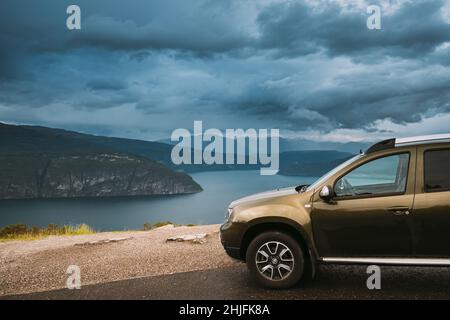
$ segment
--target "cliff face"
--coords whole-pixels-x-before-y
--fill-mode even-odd
[[[151,195],[161,195],[191,193],[202,191],[201,187],[188,175],[174,171],[149,159],[127,154],[102,152],[102,153],[52,155],[44,154],[10,155],[0,155],[0,198],[5,199],[38,198],[92,197]]]

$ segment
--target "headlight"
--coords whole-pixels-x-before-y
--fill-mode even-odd
[[[233,214],[233,210],[232,208],[228,208],[227,210],[227,214],[226,215],[225,220],[229,220],[231,216],[232,212]]]

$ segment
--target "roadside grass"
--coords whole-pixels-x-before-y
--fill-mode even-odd
[[[25,224],[15,224],[0,228],[0,242],[12,241],[17,240],[35,240],[44,238],[50,236],[55,235],[59,236],[70,235],[84,235],[97,233],[89,225],[83,224],[73,226],[69,225],[59,226],[54,224],[50,224],[46,227],[42,228],[34,227],[29,227]]]
[[[73,226],[71,225],[67,225],[59,226],[55,224],[50,224],[46,227],[40,228],[35,226],[31,227],[25,224],[19,223],[17,224],[9,225],[0,229],[0,242],[15,241],[26,241],[43,239],[49,236],[60,236],[83,235],[94,234],[98,232],[86,224],[81,224]],[[145,222],[142,227],[141,231],[149,231],[167,225],[173,225],[177,227],[181,225],[168,221],[158,221],[153,223]],[[115,231],[107,231],[109,232],[118,233],[130,231],[137,231],[135,230],[117,230]],[[191,227],[196,226],[196,224],[188,224],[185,226]]]

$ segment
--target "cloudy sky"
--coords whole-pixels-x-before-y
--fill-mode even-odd
[[[372,141],[380,138],[450,131],[450,2],[442,0],[386,1],[206,0],[137,0],[119,1],[97,0],[2,0],[0,6],[0,122],[36,124],[99,134],[152,140],[167,138],[175,128],[193,128],[193,120],[202,120],[207,128],[280,128],[282,135],[320,141]],[[79,4],[82,16],[82,29],[70,31],[66,28],[66,9],[69,4]],[[379,4],[382,9],[382,30],[369,30],[366,26],[368,4]]]

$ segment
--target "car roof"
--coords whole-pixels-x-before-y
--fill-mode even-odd
[[[450,132],[445,134],[441,134],[418,136],[414,137],[400,138],[394,138],[381,141],[373,145],[367,149],[366,154],[369,154],[378,151],[395,148],[395,147],[399,147],[415,145],[450,142]]]

